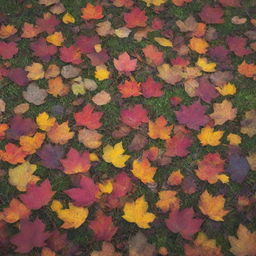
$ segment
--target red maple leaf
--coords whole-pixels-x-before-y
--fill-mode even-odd
[[[192,144],[192,140],[189,136],[189,133],[187,132],[183,132],[182,130],[178,130],[175,134],[174,136],[167,140],[165,145],[166,149],[165,155],[168,156],[172,157],[176,156],[183,157],[189,154],[188,147],[190,147]]]
[[[69,46],[71,47],[66,47],[64,46],[60,48],[60,59],[64,62],[76,64],[81,64],[82,62],[81,57],[81,53],[79,48],[74,45]]]
[[[157,49],[158,48],[153,45],[147,45],[146,47],[142,49],[143,52],[146,58],[149,60],[148,63],[154,66],[154,65],[157,66],[162,64],[164,60],[163,55],[163,53]]]
[[[27,72],[22,68],[12,68],[8,73],[8,77],[11,81],[20,86],[25,86],[27,85],[29,81],[27,77]]]
[[[180,124],[184,124],[185,125],[189,128],[191,129],[198,130],[200,126],[204,126],[209,120],[209,118],[206,114],[205,116],[206,106],[201,105],[201,104],[198,100],[191,105],[189,106],[182,105],[180,110],[175,112],[176,117]]]
[[[14,55],[18,53],[17,43],[13,42],[6,43],[2,41],[1,43],[0,41],[0,56],[4,59],[9,59],[13,58]]]
[[[175,233],[180,233],[183,238],[186,239],[191,240],[193,235],[198,232],[203,222],[203,220],[198,218],[194,218],[194,213],[193,208],[184,208],[186,209],[180,211],[176,210],[171,212],[170,211],[169,218],[165,220],[165,222],[169,230]]]
[[[130,108],[121,110],[121,119],[123,123],[133,128],[137,128],[143,123],[147,123],[149,120],[147,116],[147,110],[145,110],[141,104],[136,104],[135,106]]]
[[[131,59],[127,52],[125,52],[120,55],[119,55],[118,59],[115,59],[114,57],[114,65],[115,67],[118,71],[128,73],[135,70],[136,68],[137,63],[137,59]]]
[[[89,206],[93,204],[97,199],[96,197],[99,191],[98,187],[91,178],[85,176],[81,176],[80,183],[80,188],[74,188],[63,191],[74,200],[74,204],[77,206]]]
[[[55,193],[51,188],[51,185],[48,179],[44,180],[40,185],[33,184],[29,184],[27,187],[27,191],[26,193],[19,196],[19,197],[22,201],[29,209],[33,209],[34,210],[39,209],[43,206],[47,205]]]
[[[224,23],[224,19],[222,17],[224,14],[224,12],[222,8],[220,7],[212,7],[208,4],[204,6],[199,14],[200,18],[207,24],[220,24]]]
[[[230,50],[234,52],[234,54],[240,57],[244,57],[243,56],[253,53],[251,52],[253,51],[248,48],[245,48],[245,47],[247,43],[247,39],[239,36],[228,36],[226,40],[226,41],[228,45]]]
[[[124,16],[124,21],[126,22],[126,26],[129,28],[142,27],[144,27],[148,24],[146,23],[148,18],[145,14],[145,11],[140,9],[136,7],[133,7],[130,13],[125,13]]]
[[[57,47],[53,45],[49,45],[47,44],[45,39],[43,38],[39,38],[38,40],[30,44],[30,48],[32,49],[33,53],[34,56],[38,57],[44,61],[48,61],[47,62],[50,60],[51,56],[55,55],[57,51]]]
[[[109,60],[109,56],[106,49],[102,49],[99,53],[95,52],[86,54],[86,56],[90,59],[92,67],[93,66],[95,66],[102,65]]]
[[[101,118],[103,114],[103,112],[93,112],[94,109],[93,109],[92,105],[88,103],[83,109],[81,112],[74,113],[74,117],[77,125],[85,126],[90,129],[97,129],[101,127],[102,125],[102,123],[100,121]]]
[[[224,172],[224,165],[225,161],[221,159],[219,153],[207,153],[202,160],[198,162],[198,169],[195,171],[197,176],[202,180],[206,180],[211,184],[216,183],[218,179],[217,175],[223,172]]]
[[[34,247],[44,247],[45,245],[45,240],[47,240],[50,235],[50,233],[49,232],[45,232],[45,225],[40,219],[36,218],[34,222],[25,219],[20,221],[20,233],[16,234],[10,238],[11,243],[12,243],[17,246],[16,251],[16,252],[21,253],[27,253],[31,251]]]
[[[117,231],[118,228],[115,226],[114,225],[112,221],[112,217],[111,216],[107,216],[100,212],[100,213],[97,214],[96,219],[90,222],[89,227],[89,228],[93,230],[95,235],[96,240],[105,241],[110,241]]]
[[[198,96],[204,101],[208,103],[211,103],[212,99],[214,99],[219,95],[216,89],[215,90],[215,86],[210,83],[207,77],[203,76],[199,79],[199,86],[196,90],[196,95]]]
[[[36,24],[41,32],[48,32],[46,33],[51,34],[55,31],[55,27],[61,22],[55,16],[49,13],[45,13],[43,17],[44,18],[36,18]]]
[[[22,150],[21,147],[16,146],[15,144],[9,143],[5,145],[5,150],[0,150],[0,160],[3,161],[7,162],[11,164],[15,164],[22,163],[25,161],[25,157],[27,156],[27,153]]]
[[[66,159],[61,159],[60,161],[62,164],[64,168],[64,172],[67,174],[81,173],[86,172],[90,169],[91,163],[90,165],[89,153],[90,152],[86,151],[81,154],[75,149],[73,148],[71,148],[68,153]]]
[[[93,47],[97,44],[100,44],[100,40],[98,36],[89,37],[82,35],[78,37],[77,36],[75,43],[76,46],[80,49],[81,53],[86,54],[90,53],[95,52],[95,48]]]
[[[160,82],[156,82],[151,76],[149,76],[146,81],[141,84],[142,89],[142,93],[145,98],[157,97],[161,97],[164,93],[165,92],[161,91],[162,87],[162,84]]]

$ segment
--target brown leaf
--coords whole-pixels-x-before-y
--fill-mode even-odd
[[[123,124],[119,124],[121,125],[117,128],[119,129],[117,129],[112,132],[112,136],[117,139],[118,139],[122,138],[126,136],[130,133],[131,129],[130,127]]]
[[[81,70],[81,69],[72,65],[67,65],[63,67],[62,67],[61,71],[61,75],[66,79],[77,77],[80,74]]]
[[[14,108],[14,113],[18,115],[21,114],[22,114],[28,111],[29,109],[29,104],[27,103],[23,103],[18,105]]]
[[[96,94],[92,99],[92,100],[95,104],[100,106],[103,105],[104,105],[110,102],[111,101],[111,97],[109,93],[108,93],[104,90],[102,90],[102,91]]]
[[[144,148],[144,147],[148,142],[147,138],[143,135],[139,134],[136,134],[133,139],[131,143],[128,147],[129,151],[139,151]]]
[[[51,13],[59,15],[60,14],[64,12],[65,12],[66,9],[65,8],[63,4],[62,3],[58,3],[54,5],[50,8],[50,11]]]
[[[85,147],[87,147],[91,149],[94,149],[100,147],[102,143],[101,140],[103,136],[103,135],[99,133],[95,130],[90,130],[85,128],[81,130],[80,129],[78,136],[78,140],[83,143]]]
[[[47,95],[47,90],[43,89],[40,89],[38,85],[37,84],[33,82],[28,85],[27,89],[28,90],[23,92],[23,96],[28,102],[36,105],[40,105],[44,103],[46,98],[48,94]]]
[[[6,105],[4,101],[5,100],[0,99],[0,112],[5,112],[5,109]]]

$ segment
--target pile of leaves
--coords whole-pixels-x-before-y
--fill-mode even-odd
[[[11,255],[71,256],[78,255],[105,256],[151,256],[155,255],[216,256],[226,255],[256,256],[256,134],[256,3],[252,0],[124,0],[73,1],[65,0],[10,0],[2,4],[0,18],[0,184],[0,255]]]

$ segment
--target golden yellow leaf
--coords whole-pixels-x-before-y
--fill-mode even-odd
[[[63,17],[62,19],[63,23],[67,24],[71,23],[75,23],[75,19],[70,13],[66,13]]]
[[[227,137],[227,139],[231,145],[239,145],[241,142],[241,138],[240,136],[236,134],[230,133]]]
[[[159,6],[162,4],[166,3],[167,0],[141,0],[146,3],[147,7],[152,6],[150,5]]]
[[[126,167],[125,166],[125,162],[131,157],[128,155],[123,155],[124,151],[121,141],[113,146],[109,145],[109,144],[103,148],[103,156],[102,156],[105,162],[110,163],[112,163],[115,167],[120,168]]]
[[[214,72],[216,67],[216,63],[212,62],[208,63],[208,60],[205,58],[200,58],[199,56],[197,63],[196,61],[196,65],[200,67],[204,72]]]
[[[225,199],[223,195],[213,196],[209,194],[207,190],[205,190],[201,195],[200,197],[199,206],[200,209],[203,214],[208,216],[211,219],[217,221],[224,221],[222,218],[230,212],[228,210],[224,210]]]
[[[143,160],[134,160],[133,163],[133,167],[132,171],[133,175],[139,179],[144,183],[152,183],[154,182],[153,178],[155,174],[157,169],[156,167],[152,167],[148,159],[146,158],[141,159]]]
[[[110,72],[108,71],[106,66],[104,65],[98,65],[100,66],[96,66],[95,77],[96,78],[100,81],[102,81],[109,78]]]
[[[214,131],[214,129],[208,126],[207,126],[203,128],[202,128],[200,132],[197,136],[203,146],[209,145],[212,146],[216,146],[220,144],[221,143],[220,140],[222,137],[224,133],[224,131]]]
[[[39,128],[44,131],[48,131],[54,126],[56,119],[55,117],[51,117],[45,112],[43,112],[39,114],[38,115],[36,118],[36,122]]]
[[[172,42],[168,39],[163,37],[155,37],[154,40],[162,46],[167,47],[172,47],[173,46]]]
[[[177,196],[176,198],[177,192],[175,191],[168,190],[164,191],[160,191],[158,194],[159,196],[159,200],[156,204],[156,207],[160,208],[163,212],[166,212],[170,210],[178,210],[180,207],[180,200]]]
[[[33,80],[38,80],[44,78],[44,72],[42,64],[38,63],[35,63],[35,62],[30,66],[26,66],[25,69],[28,73],[27,75],[28,79]]]
[[[255,256],[256,254],[256,232],[253,232],[253,233],[248,230],[247,227],[241,224],[240,224],[237,231],[237,238],[233,236],[229,236],[228,238],[231,245],[230,252],[231,252],[236,256]]]
[[[236,88],[234,84],[228,83],[226,84],[221,87],[216,87],[216,89],[222,96],[233,95],[236,93]]]
[[[199,38],[194,37],[190,39],[189,47],[194,51],[195,51],[200,54],[205,54],[207,51],[207,47],[208,49],[209,45],[204,39],[200,38]]]
[[[20,191],[26,191],[27,187],[27,184],[37,182],[40,178],[32,174],[36,171],[37,167],[37,166],[26,161],[20,165],[19,165],[14,168],[9,169],[9,183],[14,186]]]
[[[88,215],[88,210],[87,208],[79,207],[76,206],[71,203],[69,203],[69,208],[63,209],[63,206],[60,201],[54,199],[51,205],[51,209],[56,212],[57,216],[64,222],[61,227],[62,228],[66,229],[75,228],[75,229],[81,226],[85,221]]]
[[[136,223],[138,227],[146,229],[146,228],[150,228],[149,223],[153,222],[156,216],[154,214],[147,212],[148,208],[148,204],[145,200],[144,196],[140,196],[136,201],[130,202],[126,202],[123,211],[124,211],[124,215],[121,217],[123,218],[127,221],[131,223]]]
[[[56,46],[61,46],[64,41],[64,39],[62,33],[63,32],[54,32],[54,33],[46,37],[46,41]]]
[[[20,137],[20,141],[21,149],[25,152],[29,154],[32,154],[36,152],[36,150],[40,148],[43,143],[45,138],[45,134],[41,133],[37,133],[33,136],[22,136]]]
[[[99,183],[98,186],[101,193],[103,193],[110,194],[113,190],[113,185],[111,180],[107,180],[102,183]]]

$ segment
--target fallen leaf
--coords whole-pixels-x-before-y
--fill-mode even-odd
[[[43,89],[40,88],[37,84],[33,82],[34,83],[30,83],[26,89],[26,91],[23,91],[22,96],[23,94],[24,99],[30,103],[34,104],[35,105],[41,105],[44,103],[47,96],[48,95],[47,90]]]

